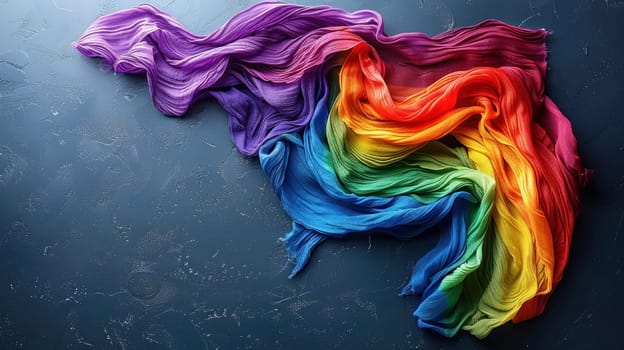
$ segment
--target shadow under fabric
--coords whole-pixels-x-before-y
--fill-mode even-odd
[[[167,13],[145,4],[98,18],[74,45],[84,56],[101,57],[113,65],[115,72],[146,74],[155,106],[164,114],[182,116],[193,102],[206,96],[216,98],[228,113],[232,141],[244,155],[257,155],[294,226],[283,240],[295,263],[293,277],[305,266],[313,249],[328,238],[360,234],[387,234],[402,239],[409,239],[435,227],[441,232],[439,243],[418,261],[401,295],[421,295],[421,303],[414,313],[420,326],[451,337],[463,328],[478,337],[486,337],[492,329],[511,320],[518,322],[539,315],[562,276],[567,262],[574,222],[579,206],[578,192],[585,180],[570,123],[543,92],[546,68],[545,31],[523,29],[493,20],[430,37],[419,32],[385,36],[380,14],[365,10],[352,13],[326,6],[311,7],[264,1],[240,13],[207,37],[192,34]],[[460,145],[454,148],[440,141],[453,137]]]

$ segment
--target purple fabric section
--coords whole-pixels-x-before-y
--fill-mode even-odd
[[[386,80],[393,85],[427,86],[448,72],[467,69],[477,66],[499,66],[511,63],[524,69],[538,71],[534,76],[543,77],[545,70],[544,30],[530,30],[513,27],[501,22],[489,20],[472,27],[459,28],[433,37],[420,33],[410,33],[388,36],[383,33],[383,21],[378,13],[364,10],[352,13],[326,6],[310,7],[273,2],[262,2],[238,14],[218,30],[207,36],[193,35],[171,16],[149,5],[143,5],[104,16],[95,21],[74,45],[79,51],[89,57],[101,57],[113,65],[115,72],[146,74],[155,106],[164,114],[182,116],[194,101],[206,96],[214,96],[230,114],[230,124],[233,142],[244,155],[256,155],[260,146],[267,140],[279,135],[300,130],[309,122],[320,89],[319,80],[331,68],[338,65],[343,57],[342,53],[363,42],[373,46],[387,63]],[[543,96],[543,79],[535,79],[529,91]]]

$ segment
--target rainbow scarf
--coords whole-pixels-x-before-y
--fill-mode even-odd
[[[441,233],[439,244],[418,261],[401,295],[421,295],[421,303],[414,313],[419,325],[453,337],[461,327],[480,338],[510,320],[517,322],[539,315],[564,272],[579,204],[578,190],[586,181],[586,170],[581,167],[570,123],[544,93],[546,65],[545,30],[528,30],[492,20],[430,37],[419,32],[385,36],[380,14],[365,10],[352,13],[326,6],[311,7],[264,1],[245,10],[209,36],[193,35],[172,17],[147,4],[98,18],[74,45],[83,55],[102,58],[113,65],[115,72],[146,74],[154,104],[163,114],[182,116],[193,102],[208,95],[218,100],[228,113],[232,140],[244,155],[257,155],[294,226],[283,240],[295,264],[293,276],[305,266],[313,249],[327,238],[359,234],[387,234],[406,240],[434,228]]]

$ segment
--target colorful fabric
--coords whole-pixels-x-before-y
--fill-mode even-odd
[[[387,234],[406,240],[435,228],[440,234],[439,244],[418,261],[401,295],[421,295],[421,303],[414,312],[419,325],[452,337],[461,327],[478,337],[486,337],[492,329],[511,320],[518,322],[539,315],[564,272],[579,204],[578,193],[587,176],[581,165],[570,123],[544,93],[546,67],[545,30],[527,30],[493,20],[430,37],[419,32],[385,36],[380,14],[365,10],[352,13],[326,6],[311,7],[264,1],[238,14],[208,37],[192,34],[168,14],[146,4],[98,18],[74,45],[84,56],[100,57],[112,64],[115,72],[146,74],[155,106],[164,114],[182,116],[194,101],[209,96],[218,100],[228,113],[232,140],[243,154],[258,157],[294,226],[283,240],[295,263],[293,276],[305,266],[313,249],[326,239],[357,234]]]

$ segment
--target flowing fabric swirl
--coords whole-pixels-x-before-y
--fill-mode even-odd
[[[113,65],[115,72],[146,74],[154,105],[164,114],[182,116],[196,100],[209,96],[218,100],[228,113],[232,140],[243,154],[258,157],[294,226],[283,240],[294,261],[293,277],[306,265],[313,249],[326,239],[357,234],[387,234],[405,240],[436,228],[440,233],[439,244],[418,261],[401,295],[421,295],[421,303],[414,313],[420,326],[451,337],[463,328],[478,337],[486,337],[492,329],[511,320],[519,322],[541,314],[550,295],[563,276],[579,204],[578,193],[587,176],[581,165],[570,123],[544,93],[546,65],[545,30],[527,30],[493,20],[430,37],[419,32],[385,36],[380,14],[365,10],[352,13],[326,6],[310,7],[264,1],[236,15],[216,32],[206,36],[193,35],[168,14],[146,4],[98,18],[74,45],[83,55],[102,58]]]

